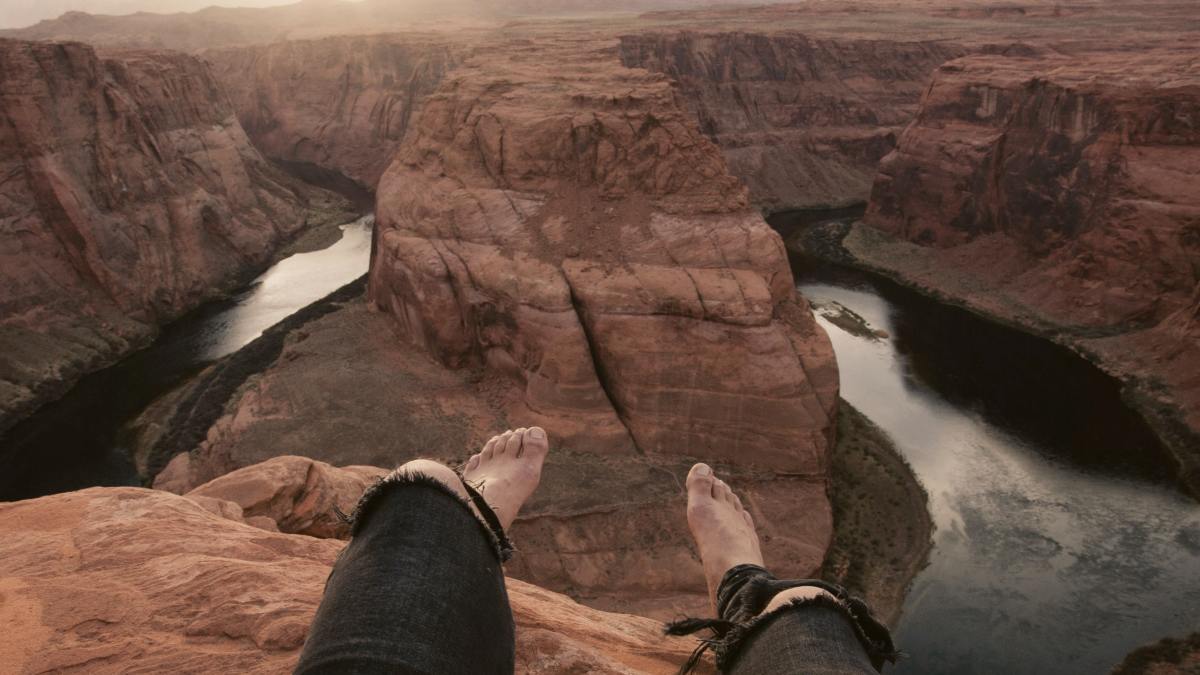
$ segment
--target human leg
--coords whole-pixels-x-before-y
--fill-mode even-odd
[[[699,548],[710,593],[718,619],[702,620],[688,619],[670,624],[668,631],[679,635],[710,628],[715,636],[704,643],[683,670],[688,670],[706,648],[712,648],[723,673],[874,673],[895,655],[889,632],[871,616],[867,606],[838,586],[817,580],[778,580],[763,567],[763,560],[752,517],[735,494],[706,465],[697,464],[688,475],[688,523]]]
[[[334,566],[296,673],[512,673],[514,665],[514,634],[501,563],[508,549],[505,534],[523,502],[536,487],[547,448],[543,429],[521,429],[495,437],[467,463],[461,480],[450,468],[424,459],[403,465],[364,495],[355,513],[352,539]],[[464,482],[477,492],[475,501]]]

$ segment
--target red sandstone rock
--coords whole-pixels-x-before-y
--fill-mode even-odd
[[[484,367],[521,389],[527,414],[509,419],[550,429],[554,445],[546,483],[516,531],[534,552],[514,573],[606,606],[632,607],[662,615],[701,599],[699,566],[686,532],[679,479],[695,459],[736,465],[738,490],[773,492],[755,515],[782,536],[783,513],[803,512],[804,527],[775,550],[787,573],[811,573],[822,558],[832,529],[824,484],[838,380],[830,344],[795,291],[780,239],[748,205],[745,188],[729,174],[717,148],[699,132],[665,76],[621,67],[612,42],[550,41],[501,45],[452,71],[428,101],[378,188],[377,245],[370,276],[369,299],[392,319],[400,337],[453,368]],[[630,531],[648,533],[630,543]]]
[[[640,452],[738,461],[821,477],[837,386],[831,347],[794,291],[781,240],[747,206],[745,189],[728,173],[716,148],[696,130],[665,78],[619,66],[608,46],[574,43],[541,45],[537,63],[552,60],[558,68],[550,74],[520,55],[525,47],[511,46],[472,60],[450,75],[431,99],[379,188],[377,252],[372,264],[370,295],[375,304],[393,316],[400,333],[452,367],[484,364],[521,382],[530,409],[556,422],[568,444],[629,452],[628,438]]]
[[[341,541],[267,532],[214,515],[191,500],[164,492],[130,488],[98,488],[0,505],[0,661],[9,673],[65,672],[286,673],[293,669]],[[674,671],[692,649],[692,640],[663,637],[659,624],[648,619],[587,609],[564,597],[512,579],[507,586],[517,625],[518,673],[665,673]]]
[[[231,472],[187,492],[185,496],[195,499],[214,499],[237,504],[244,518],[264,517],[274,522],[279,531],[291,534],[303,534],[325,538],[346,538],[349,534],[349,527],[337,514],[350,514],[364,491],[372,482],[386,474],[386,470],[373,467],[358,466],[339,469],[325,463],[294,456],[282,456],[251,467]]]
[[[964,47],[957,43],[879,39],[815,39],[799,33],[694,32],[656,30],[621,36],[621,53],[623,64],[665,73],[675,80],[704,132],[720,146],[732,172],[748,184],[754,203],[767,211],[838,206],[862,202],[869,191],[878,160],[893,149],[896,135],[912,118],[929,76],[938,65],[965,52]]]
[[[462,58],[464,49],[450,38],[411,34],[392,35],[342,36],[313,40],[280,42],[259,47],[209,51],[203,56],[213,64],[214,73],[227,90],[243,127],[258,149],[272,159],[303,162],[338,171],[372,190],[392,159],[422,101],[434,90],[449,69]]]
[[[278,244],[307,223],[306,203],[315,191],[299,187],[267,163],[248,141],[224,95],[202,61],[176,53],[126,52],[101,58],[86,45],[0,41],[0,174],[7,177],[0,185],[0,432],[81,375],[146,342],[157,326],[238,283],[249,272],[266,262]]]
[[[1200,69],[1191,51],[1148,50],[1144,52],[1033,58],[967,57],[941,67],[923,100],[920,114],[902,136],[897,151],[883,161],[865,221],[873,227],[923,246],[855,251],[865,260],[1084,350],[1107,369],[1130,382],[1158,382],[1139,392],[1139,405],[1176,448],[1193,485],[1200,485],[1200,457],[1194,453],[1200,428],[1200,192],[1196,189],[1200,166]],[[1173,431],[1157,417],[1159,405],[1172,408],[1192,433]]]
[[[418,457],[430,457],[451,464],[463,461],[499,429],[546,422],[553,448],[542,474],[542,483],[513,529],[513,538],[521,553],[507,568],[510,575],[571,596],[593,607],[667,618],[689,611],[697,616],[708,611],[702,570],[686,524],[682,484],[692,459],[678,456],[617,454],[599,445],[590,453],[562,441],[558,420],[547,420],[523,404],[524,389],[507,376],[443,368],[419,349],[395,340],[386,315],[370,312],[359,299],[295,331],[277,362],[248,382],[198,448],[176,457],[155,480],[155,487],[181,493],[233,470],[265,462],[237,473],[252,476],[279,454],[297,454],[339,465],[365,463],[389,468]],[[719,469],[753,511],[761,535],[770,541],[765,554],[772,569],[786,576],[812,576],[822,561],[831,523],[823,480],[719,464]],[[289,494],[299,494],[308,474],[299,471],[288,474]]]

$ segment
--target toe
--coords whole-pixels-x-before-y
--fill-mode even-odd
[[[727,483],[722,483],[722,497],[724,501],[734,507],[737,498],[732,489]]]
[[[517,428],[507,439],[504,449],[497,448],[497,452],[511,457],[515,457],[519,454],[526,428]]]
[[[543,455],[548,451],[548,438],[544,428],[534,426],[528,429],[524,436],[522,447],[520,454],[523,456],[530,455],[535,456],[540,454]]]
[[[742,514],[745,521],[752,531],[755,529],[754,521],[749,511],[743,511]]]
[[[687,476],[686,483],[690,500],[698,498],[711,498],[711,492],[714,480],[712,470],[707,464],[701,463],[697,463],[692,467]]]
[[[481,453],[481,461],[487,461],[493,458],[495,454],[502,452],[508,436],[511,432],[505,432],[505,433],[493,438],[487,445]]]
[[[471,456],[467,463],[466,462],[465,470],[469,471],[472,470],[478,466],[480,461],[480,454],[476,454]]]
[[[726,483],[722,480],[718,478],[714,482],[712,490],[712,495],[713,499],[721,501],[726,500],[729,493],[729,489]]]
[[[740,511],[744,510],[743,505],[739,497],[735,494],[731,492],[730,494],[731,500],[735,507]]]

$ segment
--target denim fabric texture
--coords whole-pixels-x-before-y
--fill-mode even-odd
[[[514,624],[501,565],[512,548],[483,498],[467,487],[483,518],[476,517],[465,500],[434,479],[419,475],[387,478],[366,491],[354,513],[352,539],[335,563],[295,673],[303,675],[338,673],[460,675],[512,674],[515,666]],[[779,580],[759,565],[739,565],[726,572],[718,589],[718,619],[687,619],[668,625],[667,633],[679,635],[710,629],[715,636],[704,639],[680,672],[689,672],[709,647],[715,652],[719,670],[730,675],[801,673],[820,675],[839,673],[872,674],[896,656],[888,630],[873,618],[864,604],[840,587],[818,580]],[[765,616],[759,616],[777,592],[800,586],[817,586],[831,593],[837,600],[825,597],[793,602]]]
[[[684,674],[692,670],[706,650],[711,649],[715,654],[718,668],[725,673],[874,673],[881,670],[885,662],[894,662],[898,656],[887,628],[874,618],[865,604],[838,585],[815,579],[780,580],[759,565],[745,564],[733,567],[724,574],[717,593],[718,619],[685,619],[666,625],[667,634],[683,635],[709,629],[714,637],[701,639],[701,644],[679,671]],[[794,601],[764,616],[760,616],[774,596],[782,591],[803,586],[818,587],[833,596]]]
[[[353,537],[334,566],[295,673],[306,675],[333,673],[388,673],[452,675],[513,674],[515,658],[514,624],[506,590],[496,537],[470,510],[464,501],[437,481],[419,477],[383,483],[365,494],[354,516]]]

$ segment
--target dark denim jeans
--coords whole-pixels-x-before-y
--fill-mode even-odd
[[[418,477],[381,484],[364,495],[354,516],[353,538],[335,564],[295,673],[423,673],[441,675],[507,673],[514,672],[514,625],[500,562],[509,549],[503,532],[478,520],[463,501],[436,482]],[[744,565],[728,571],[718,594],[721,619],[676,621],[668,631],[679,634],[710,628],[716,637],[702,641],[694,659],[706,648],[713,648],[723,673],[872,673],[893,653],[887,630],[870,618],[865,607],[836,587],[812,581],[778,581],[761,567]],[[757,616],[778,590],[804,584],[822,585],[840,598],[838,602],[819,600],[791,606],[765,617]]]

